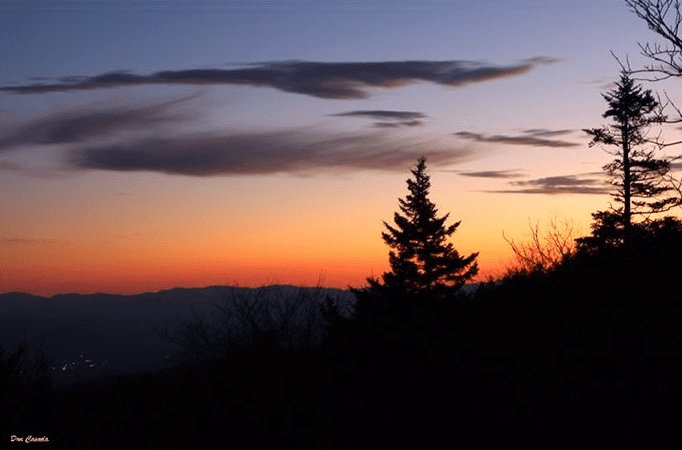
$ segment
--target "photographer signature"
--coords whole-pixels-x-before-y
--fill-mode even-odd
[[[14,435],[11,435],[11,442],[34,443],[45,443],[49,442],[49,438],[46,436],[37,437],[35,436],[29,435],[25,437],[18,436]]]

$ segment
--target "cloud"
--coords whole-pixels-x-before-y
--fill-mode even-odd
[[[466,139],[484,143],[497,143],[513,145],[523,145],[539,147],[575,147],[582,144],[560,140],[546,139],[549,137],[569,133],[571,130],[560,130],[556,131],[533,129],[524,131],[522,135],[518,136],[497,135],[487,136],[477,133],[463,131],[454,133],[457,136]]]
[[[551,195],[564,194],[607,194],[611,192],[603,179],[593,178],[586,178],[585,175],[567,175],[563,176],[548,177],[531,180],[510,182],[509,184],[519,189],[490,191],[490,192],[501,193],[543,194]]]
[[[17,246],[28,246],[37,244],[41,243],[41,240],[32,239],[18,238],[4,238],[0,240],[0,244],[10,246],[8,245]]]
[[[380,110],[357,110],[343,113],[332,114],[329,116],[342,117],[367,117],[382,120],[399,120],[418,119],[427,117],[426,115],[420,112],[402,111]]]
[[[62,112],[34,120],[0,136],[0,153],[25,144],[33,144],[48,145],[83,142],[97,138],[112,135],[118,132],[135,130],[142,131],[163,125],[179,123],[187,120],[186,113],[170,113],[171,108],[182,103],[187,102],[198,96],[194,95],[152,105],[133,107],[115,107],[102,110],[84,109]]]
[[[518,178],[524,176],[523,173],[516,170],[498,170],[494,171],[487,171],[465,172],[456,172],[460,175],[470,177],[502,179],[507,178]]]
[[[530,135],[544,137],[551,137],[568,134],[572,133],[576,130],[567,129],[559,130],[537,129],[528,129],[523,131],[523,133]]]
[[[221,134],[209,134],[175,137],[161,137],[100,147],[96,146],[72,151],[69,163],[75,169],[93,169],[130,172],[145,171],[193,176],[248,175],[283,173],[305,175],[321,171],[378,170],[403,172],[424,153],[435,166],[460,162],[470,158],[471,152],[467,150],[454,150],[443,144],[431,141],[405,140],[391,140],[380,134],[327,136],[299,131],[282,131],[276,132]]]
[[[240,85],[256,87],[271,87],[282,91],[329,99],[360,99],[369,97],[369,88],[395,88],[418,82],[428,82],[446,86],[457,87],[526,74],[540,65],[556,63],[558,59],[546,57],[535,57],[512,65],[502,66],[473,61],[452,60],[448,61],[335,62],[337,63],[294,61],[247,64],[239,68],[229,69],[199,69],[162,71],[147,75],[138,75],[123,71],[112,72],[90,77],[68,77],[51,84],[39,83],[17,86],[2,86],[0,91],[18,94],[34,94],[148,85]]]
[[[602,172],[592,172],[579,175],[569,175],[549,177],[520,181],[514,181],[507,183],[515,189],[499,190],[492,190],[486,192],[493,193],[538,194],[554,195],[563,194],[606,194],[610,193],[609,186],[605,183]],[[496,179],[506,179],[524,177],[523,173],[517,170],[492,170],[490,171],[483,171],[467,172],[457,171],[457,173],[463,176]]]
[[[9,171],[22,171],[21,166],[11,161],[4,160],[0,160],[0,170]]]
[[[17,238],[0,238],[0,246],[5,247],[15,247],[19,246],[23,247],[28,246],[32,246],[44,244],[71,244],[71,242],[66,240],[56,239],[39,239]]]
[[[373,127],[386,128],[410,127],[423,126],[423,121],[419,120],[428,116],[420,112],[402,111],[378,110],[358,110],[343,113],[331,114],[332,117],[363,117],[377,119],[382,121],[373,123]]]
[[[321,171],[383,170],[404,172],[424,153],[435,166],[463,161],[471,155],[471,151],[454,149],[450,146],[433,140],[405,139],[397,140],[382,132],[354,134],[321,134],[319,130],[305,129],[278,131],[236,132],[213,130],[197,132],[180,131],[178,124],[191,125],[192,121],[183,102],[191,100],[193,96],[146,106],[129,106],[98,109],[91,106],[38,118],[16,127],[0,136],[0,153],[10,151],[40,151],[43,146],[60,145],[60,152],[55,152],[57,168],[25,168],[7,159],[0,159],[0,170],[43,176],[46,169],[63,173],[90,169],[135,172],[146,171],[162,173],[200,176],[285,173],[304,175]],[[401,126],[408,126],[409,118],[422,117],[421,113],[408,113],[394,114],[373,112],[373,117],[396,117],[408,119]],[[177,113],[173,108],[182,105]]]
[[[411,120],[413,121],[395,122],[376,122],[372,125],[375,127],[382,128],[391,128],[408,127],[412,127],[423,126],[423,122],[419,120]]]

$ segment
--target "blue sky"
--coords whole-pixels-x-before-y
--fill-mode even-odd
[[[501,232],[522,239],[529,222],[563,216],[587,232],[592,211],[609,206],[600,167],[611,157],[588,145],[582,129],[601,125],[605,105],[601,95],[618,77],[619,67],[611,52],[639,68],[644,62],[636,44],[657,39],[621,0],[481,1],[149,1],[131,2],[59,1],[3,2],[0,16],[2,64],[0,76],[0,212],[0,248],[5,255],[0,291],[54,284],[56,290],[144,290],[178,284],[201,285],[234,281],[244,284],[272,281],[314,283],[319,276],[335,287],[355,284],[386,269],[386,249],[380,239],[381,221],[391,219],[410,167],[423,152],[430,160],[436,205],[463,223],[458,233],[463,252],[480,251],[480,266],[494,273],[510,256]],[[679,84],[673,81],[645,85],[679,98]],[[188,265],[203,267],[211,276],[194,275],[172,281]],[[151,265],[157,268],[120,288],[105,280],[134,278]]]

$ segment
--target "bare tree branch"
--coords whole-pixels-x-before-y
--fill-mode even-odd
[[[176,358],[179,362],[192,363],[221,360],[232,353],[245,352],[252,354],[266,354],[311,349],[322,344],[325,338],[325,326],[321,303],[326,300],[327,305],[332,305],[340,318],[350,316],[352,307],[340,298],[326,293],[319,286],[315,289],[293,288],[289,290],[280,290],[275,287],[247,290],[239,292],[233,291],[220,303],[214,304],[214,314],[208,317],[196,315],[183,321],[175,329],[156,327],[157,334],[175,345],[179,349]]]
[[[572,223],[566,220],[558,221],[556,217],[550,221],[549,229],[545,234],[541,235],[538,221],[534,225],[529,221],[531,236],[528,242],[518,244],[511,239],[507,239],[503,231],[503,238],[511,247],[515,255],[517,265],[511,272],[521,271],[528,272],[547,272],[572,255],[575,250],[576,229]]]
[[[668,78],[682,75],[682,39],[678,36],[682,20],[679,0],[625,0],[626,3],[635,14],[646,22],[649,28],[667,41],[670,46],[663,46],[659,44],[639,44],[641,54],[655,62],[639,70],[632,71],[632,73],[646,73],[655,74],[654,78],[648,81],[657,81]]]

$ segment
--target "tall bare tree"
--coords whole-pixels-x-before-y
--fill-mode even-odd
[[[639,43],[640,53],[652,62],[639,69],[634,69],[627,67],[628,73],[637,75],[650,81],[659,81],[675,77],[682,77],[682,38],[679,34],[682,20],[681,4],[679,0],[625,0],[625,2],[635,14],[646,22],[649,28],[666,41],[664,44],[656,43]],[[682,123],[682,111],[665,93],[665,101],[658,100],[658,108],[663,123]],[[680,144],[682,141],[665,143],[659,140],[655,143],[661,148]],[[663,117],[663,111],[674,109],[674,117]],[[679,180],[670,180],[680,182]]]
[[[650,59],[652,63],[647,65],[642,69],[631,71],[640,73],[647,72],[653,75],[655,80],[682,76],[682,38],[678,35],[682,24],[682,17],[679,0],[625,0],[625,2],[635,14],[646,22],[649,28],[665,40],[666,44],[651,43],[639,44],[642,55]]]

